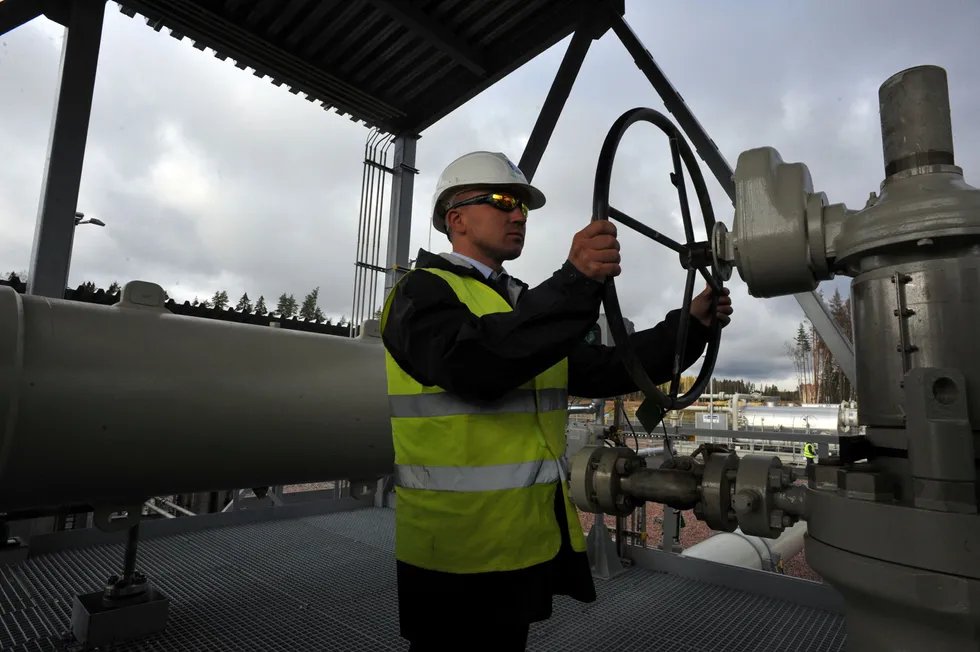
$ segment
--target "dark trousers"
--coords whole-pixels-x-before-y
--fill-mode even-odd
[[[587,554],[572,551],[561,493],[556,484],[555,515],[563,540],[559,552],[551,561],[518,570],[469,574],[454,574],[422,569],[396,560],[398,603],[401,636],[411,643],[410,652],[458,652],[462,650],[481,652],[523,652],[526,648],[530,623],[544,621],[552,616],[552,596],[566,595],[577,601],[588,603],[595,601],[596,595]]]
[[[812,458],[808,457],[807,459],[806,457],[806,465],[809,466],[813,465],[815,461],[814,458]]]
[[[409,652],[456,652],[463,650],[478,652],[525,652],[527,644],[529,624],[517,625],[494,622],[480,617],[480,614],[474,614],[474,619],[480,621],[472,624],[448,621],[440,631],[429,632],[410,642]],[[464,636],[470,640],[463,640]]]

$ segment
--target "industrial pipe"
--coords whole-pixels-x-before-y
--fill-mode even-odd
[[[646,457],[648,458],[653,457],[664,454],[664,449],[661,445],[660,447],[649,447],[638,449],[635,453],[640,457]],[[648,464],[652,468],[656,468],[651,465],[648,462]]]
[[[700,501],[700,480],[693,473],[677,469],[661,469],[639,469],[627,476],[620,478],[620,489],[627,495],[639,500],[660,503],[679,509],[691,509]]]
[[[391,473],[394,459],[388,408],[383,347],[380,338],[365,336],[356,339],[173,315],[164,308],[162,287],[149,283],[127,283],[120,302],[111,307],[19,294],[11,288],[0,287],[0,425],[0,512],[69,504],[130,504],[154,496],[343,479],[364,483]]]
[[[768,539],[745,535],[739,528],[732,532],[721,532],[683,551],[680,556],[697,558],[737,566],[759,570],[774,570],[778,560],[787,560],[793,558],[803,550],[807,527],[805,522],[801,521],[788,528],[776,539]]]
[[[597,406],[593,403],[588,404],[581,404],[569,405],[567,409],[567,414],[594,414],[598,411]]]

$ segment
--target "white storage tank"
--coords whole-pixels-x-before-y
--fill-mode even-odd
[[[838,431],[839,405],[805,405],[803,406],[746,406],[739,409],[740,429],[749,430],[811,432],[828,433],[832,434]]]

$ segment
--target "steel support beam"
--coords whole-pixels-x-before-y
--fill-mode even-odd
[[[383,11],[431,45],[444,53],[482,79],[488,75],[485,55],[477,50],[436,20],[409,2],[402,0],[369,0],[372,5]]]
[[[106,0],[75,0],[71,5],[62,54],[58,97],[55,104],[44,177],[42,183],[26,293],[55,298],[64,298],[68,280],[76,211],[100,48]]]
[[[574,33],[534,125],[518,166],[531,182],[546,149],[590,47],[593,37],[581,25]]]
[[[795,294],[794,296],[815,329],[830,351],[853,388],[857,386],[855,357],[852,342],[842,330],[829,309],[815,292]]]
[[[5,34],[29,22],[43,13],[44,7],[42,3],[37,0],[2,0],[0,3],[0,35]]]
[[[410,252],[411,222],[415,177],[418,173],[416,166],[416,149],[419,136],[415,134],[403,134],[395,137],[392,171],[392,185],[388,234],[388,241],[386,265],[387,269],[384,294],[385,298],[398,279],[410,269]]]
[[[734,205],[735,201],[734,171],[681,96],[623,17],[610,9],[611,27],[643,73],[660,96],[668,112],[672,114],[698,154],[714,175]],[[856,384],[855,365],[853,346],[826,306],[814,292],[793,295],[798,303],[852,384]]]

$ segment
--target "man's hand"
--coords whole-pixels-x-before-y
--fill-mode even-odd
[[[620,260],[620,246],[616,237],[617,233],[616,226],[608,220],[597,220],[592,222],[574,236],[568,258],[576,268],[586,276],[598,282],[604,282],[608,276],[616,277],[621,273]]]
[[[697,319],[706,326],[710,326],[711,322],[711,310],[712,290],[709,284],[699,295],[692,299],[691,306],[691,315]],[[730,323],[733,310],[729,288],[725,287],[722,292],[722,295],[718,297],[716,313],[722,329]]]

